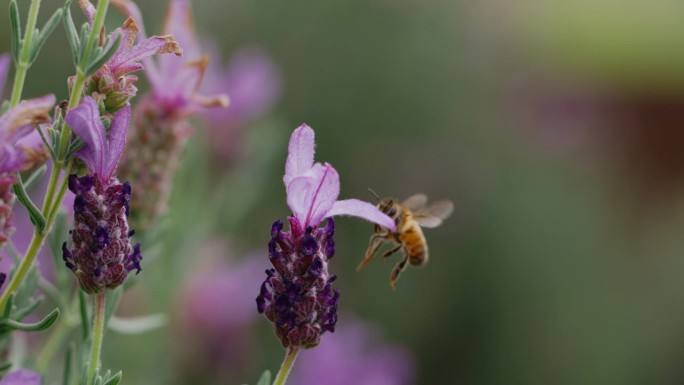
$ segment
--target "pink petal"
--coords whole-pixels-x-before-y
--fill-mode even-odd
[[[314,178],[307,176],[300,176],[291,180],[286,188],[287,194],[287,201],[288,205],[292,211],[293,216],[297,218],[300,224],[304,224],[305,222],[307,213],[310,206],[313,193],[312,192],[316,185]]]
[[[292,133],[289,144],[285,170],[284,181],[286,187],[293,178],[304,174],[312,168],[314,159],[315,135],[313,130],[308,125],[303,124]]]
[[[81,105],[69,111],[65,119],[66,122],[71,128],[84,142],[84,147],[75,154],[83,160],[90,171],[98,174],[102,179],[104,176],[104,152],[106,147],[104,129],[100,117],[98,106],[94,99],[90,97],[85,97]]]
[[[49,113],[53,106],[56,100],[55,95],[47,95],[42,97],[27,100],[20,103],[0,117],[0,138],[7,142],[15,142],[22,137],[30,133],[35,125],[49,121]]]
[[[396,231],[396,226],[394,222],[390,217],[383,213],[376,207],[370,203],[355,199],[348,199],[335,202],[331,210],[327,212],[326,217],[330,217],[340,215],[347,215],[361,218],[387,228],[391,231]]]
[[[127,105],[115,113],[112,119],[109,131],[108,155],[107,168],[105,171],[108,179],[112,175],[123,152],[126,142],[126,137],[131,116],[131,106]]]
[[[121,53],[117,58],[115,63],[111,67],[118,77],[132,71],[129,69],[122,69],[127,65],[136,64],[132,70],[140,70],[142,67],[138,62],[155,54],[168,53],[173,53],[179,56],[183,52],[171,35],[164,36],[154,36],[146,39],[133,46],[129,51]]]
[[[24,369],[20,369],[18,370],[6,375],[0,382],[0,385],[41,385],[41,379],[40,375],[34,372]]]
[[[316,189],[313,193],[305,224],[305,226],[317,226],[332,208],[339,195],[340,187],[339,176],[337,172],[331,165],[326,163],[325,165],[316,164],[310,171],[315,173],[315,179],[317,180]]]

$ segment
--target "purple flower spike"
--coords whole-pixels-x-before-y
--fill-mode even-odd
[[[41,385],[41,379],[40,375],[34,372],[25,369],[21,369],[8,374],[0,381],[0,385]]]
[[[87,167],[103,183],[110,179],[113,174],[125,146],[126,136],[131,115],[130,106],[126,106],[113,115],[110,125],[108,139],[101,120],[97,103],[92,97],[85,97],[81,105],[68,112],[65,120],[71,128],[84,142],[84,146],[76,155],[83,160]]]
[[[305,124],[295,130],[290,140],[284,178],[287,194],[287,201],[294,215],[304,229],[310,226],[317,226],[325,218],[340,215],[348,215],[358,217],[376,223],[393,231],[396,229],[394,221],[370,203],[354,199],[338,201],[340,189],[339,175],[335,169],[329,164],[314,163],[314,154],[315,140],[314,131]]]
[[[139,243],[132,247],[130,241],[133,231],[129,229],[126,217],[130,198],[130,187],[126,184],[121,184],[115,176],[105,182],[88,175],[79,178],[72,174],[69,181],[69,188],[76,196],[74,203],[74,228],[71,232],[73,245],[70,250],[65,242],[62,247],[62,256],[66,266],[75,274],[82,289],[89,294],[96,294],[121,285],[132,270],[139,272],[141,268],[140,264],[142,257]]]

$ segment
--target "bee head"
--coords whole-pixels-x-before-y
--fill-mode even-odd
[[[385,198],[381,199],[377,206],[379,210],[386,214],[391,218],[395,218],[399,210],[397,201],[392,198]]]

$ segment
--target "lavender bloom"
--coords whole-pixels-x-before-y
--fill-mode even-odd
[[[140,187],[140,193],[133,198],[131,205],[135,214],[132,219],[138,229],[148,230],[165,211],[173,175],[178,167],[178,160],[192,129],[188,121],[188,116],[212,107],[227,107],[227,96],[221,95],[208,97],[200,94],[199,90],[208,61],[207,56],[201,56],[197,50],[198,44],[195,38],[189,1],[185,0],[172,0],[164,29],[164,33],[172,33],[185,50],[183,58],[168,56],[159,57],[156,63],[150,60],[145,63],[146,71],[152,86],[150,93],[144,96],[136,111],[128,143],[128,149],[121,162],[120,174]],[[125,0],[118,0],[113,3],[130,15],[140,17],[137,8],[133,2]]]
[[[327,385],[406,385],[413,384],[415,380],[415,363],[411,354],[401,347],[388,345],[379,340],[375,331],[368,325],[360,321],[345,323],[346,318],[342,318],[344,327],[339,333],[321,342],[315,351],[303,351],[297,364],[290,375],[288,382],[300,385],[310,385],[319,384],[323,382]]]
[[[284,178],[287,194],[287,201],[294,215],[288,218],[291,232],[283,232],[283,223],[278,220],[272,226],[269,248],[269,258],[274,268],[266,270],[267,277],[256,300],[258,313],[263,313],[274,325],[275,331],[284,348],[313,347],[319,343],[321,335],[326,331],[334,332],[337,319],[339,292],[331,288],[336,276],[328,274],[328,262],[335,254],[334,223],[331,217],[335,215],[350,215],[362,218],[394,230],[394,221],[369,203],[354,199],[337,201],[340,188],[339,177],[335,169],[329,164],[314,163],[314,131],[306,125],[301,125],[291,136]],[[329,218],[325,226],[319,227],[325,218]]]
[[[40,375],[34,372],[24,369],[20,369],[8,374],[0,381],[0,385],[41,385],[41,380]]]
[[[277,101],[281,93],[281,76],[274,62],[264,50],[256,46],[247,46],[238,50],[226,65],[213,61],[208,65],[206,77],[212,80],[204,83],[203,89],[209,93],[228,92],[232,101],[229,109],[212,109],[203,115],[206,121],[212,151],[223,161],[231,161],[239,151],[240,136],[244,131],[245,126],[272,108]]]
[[[48,95],[43,97],[24,101],[0,116],[0,245],[4,244],[8,239],[14,228],[12,224],[12,207],[14,203],[14,196],[11,186],[17,182],[16,172],[28,170],[43,162],[47,157],[44,146],[40,143],[33,147],[18,142],[34,132],[34,126],[49,120],[49,113],[55,102],[55,95]]]
[[[121,42],[116,52],[103,67],[98,70],[85,84],[86,94],[103,98],[106,111],[110,113],[114,113],[128,104],[129,100],[137,94],[137,89],[134,84],[138,78],[130,73],[143,70],[142,60],[156,54],[171,53],[180,56],[183,52],[172,35],[155,36],[139,41],[136,45],[136,38],[140,30],[134,19],[129,17],[120,28],[113,31],[110,35],[110,44],[113,44],[117,36],[121,35]],[[80,0],[79,4],[92,26],[92,20],[94,8],[88,0]]]
[[[113,174],[124,147],[130,116],[130,106],[126,106],[113,115],[107,139],[101,120],[96,100],[86,96],[82,104],[67,114],[66,122],[83,141],[85,145],[76,155],[85,162],[90,174],[80,177],[72,174],[69,178],[69,188],[76,196],[74,200],[74,228],[71,232],[73,244],[71,250],[63,243],[63,260],[76,276],[82,289],[89,294],[96,294],[116,287],[123,283],[130,271],[135,270],[139,273],[142,257],[139,243],[132,247],[129,239],[134,233],[128,226],[127,219],[131,194],[131,187],[127,182],[122,184]]]

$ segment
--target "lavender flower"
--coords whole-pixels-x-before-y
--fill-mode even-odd
[[[0,381],[0,385],[41,385],[41,380],[40,375],[34,372],[24,369],[20,369],[8,374]]]
[[[122,160],[120,168],[121,175],[140,186],[140,193],[135,196],[131,203],[134,214],[133,220],[137,228],[144,230],[150,228],[165,211],[173,175],[178,166],[178,160],[192,129],[188,122],[188,117],[207,108],[226,107],[228,103],[226,95],[208,96],[201,95],[199,91],[209,58],[200,55],[197,49],[198,43],[195,37],[189,1],[185,0],[171,0],[164,33],[172,33],[185,50],[183,57],[163,56],[156,62],[146,61],[146,72],[152,86],[150,93],[144,96],[136,111],[128,144],[128,149]],[[113,4],[118,6],[131,16],[140,18],[140,14],[132,0],[117,0]]]
[[[82,104],[67,114],[66,122],[86,145],[76,154],[85,163],[90,173],[80,177],[72,174],[69,178],[69,188],[76,196],[74,200],[74,228],[71,232],[73,244],[71,250],[63,243],[63,260],[76,276],[82,289],[89,294],[96,294],[116,287],[123,283],[130,271],[135,270],[139,273],[142,257],[139,243],[132,247],[129,239],[134,233],[128,226],[127,219],[131,194],[131,187],[127,182],[122,184],[113,174],[124,148],[127,130],[130,119],[130,106],[126,106],[113,115],[107,139],[99,113],[97,103],[93,98],[86,97]]]
[[[34,127],[49,120],[49,113],[55,102],[55,95],[48,95],[43,97],[24,101],[0,116],[0,245],[5,244],[13,230],[12,219],[12,207],[14,203],[14,196],[11,186],[17,182],[16,172],[26,171],[43,162],[47,157],[45,148],[42,143],[32,146],[18,143],[34,132]],[[0,74],[0,79],[6,78]]]
[[[395,227],[394,221],[369,203],[354,199],[337,201],[340,188],[339,177],[336,170],[329,164],[314,163],[314,131],[306,125],[301,125],[291,136],[284,178],[287,194],[287,202],[293,213],[289,218],[290,232],[283,232],[283,223],[278,220],[272,226],[269,248],[269,258],[274,268],[266,270],[267,277],[256,300],[258,312],[263,313],[274,325],[275,331],[284,348],[313,347],[319,343],[321,335],[327,331],[334,332],[336,323],[339,292],[331,286],[337,276],[328,274],[328,261],[334,256],[335,250],[334,234],[335,228],[331,217],[337,215],[349,215],[359,217],[388,228],[394,231]],[[327,218],[326,226],[320,227],[321,222]]]
[[[346,323],[346,317],[341,320],[344,326],[340,333],[325,339],[314,351],[302,352],[298,364],[293,370],[288,380],[289,383],[301,385],[311,385],[323,383],[327,385],[408,385],[414,383],[416,364],[411,354],[403,348],[398,346],[390,346],[379,339],[375,330],[364,322],[357,320]]]
[[[134,84],[138,78],[132,73],[143,69],[142,60],[156,54],[173,53],[178,56],[182,55],[182,50],[172,35],[154,36],[140,41],[136,44],[136,38],[140,30],[134,19],[129,17],[120,28],[113,31],[110,35],[110,44],[113,44],[117,37],[121,35],[121,42],[115,54],[87,81],[85,86],[86,94],[103,98],[106,111],[110,113],[114,113],[128,104],[129,100],[137,94],[137,89]],[[86,0],[80,0],[79,4],[92,25],[93,19],[94,7]]]

